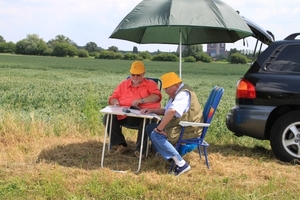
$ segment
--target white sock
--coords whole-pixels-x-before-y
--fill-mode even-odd
[[[181,167],[186,163],[185,160],[182,159],[180,162],[176,156],[175,156],[171,158],[173,159],[177,166]]]

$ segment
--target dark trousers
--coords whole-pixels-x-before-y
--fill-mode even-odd
[[[127,144],[124,136],[122,132],[122,126],[133,128],[138,130],[138,138],[137,136],[135,151],[140,151],[142,135],[143,127],[143,118],[132,117],[128,117],[124,118],[126,119],[118,120],[116,115],[113,115],[112,123],[111,138],[110,137],[111,142],[111,146],[123,144]],[[145,131],[143,143],[143,152],[147,151],[146,150],[148,136]],[[108,115],[105,114],[103,118],[103,124],[106,125],[106,120]],[[146,118],[146,125],[149,124],[150,120]],[[107,125],[110,126],[110,120]],[[110,129],[110,127],[108,127],[108,132]]]

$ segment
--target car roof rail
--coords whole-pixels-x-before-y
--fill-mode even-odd
[[[275,41],[275,37],[271,31],[267,30],[266,31],[273,39],[273,41]]]
[[[296,37],[300,35],[300,33],[296,33],[292,34],[286,37],[284,40],[295,40]]]

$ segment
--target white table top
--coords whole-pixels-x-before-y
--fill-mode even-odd
[[[109,114],[120,115],[124,115],[133,117],[146,118],[150,119],[155,118],[156,118],[160,120],[162,119],[157,115],[153,113],[149,114],[141,114],[139,110],[136,110],[122,107],[118,106],[113,106],[111,105],[106,107],[101,110],[100,111],[100,112]],[[128,113],[124,112],[124,109],[126,109],[130,111],[130,113]]]

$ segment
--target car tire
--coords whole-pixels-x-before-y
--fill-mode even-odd
[[[274,153],[281,161],[290,162],[296,159],[300,160],[300,111],[294,111],[287,113],[280,117],[274,124],[271,130],[270,137],[270,141],[271,147]]]

